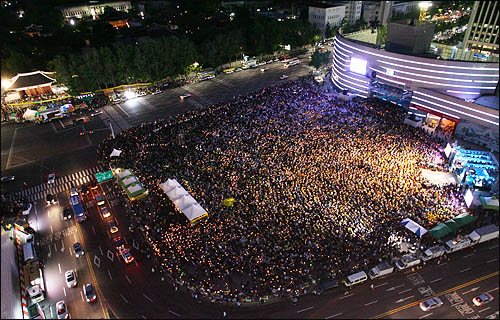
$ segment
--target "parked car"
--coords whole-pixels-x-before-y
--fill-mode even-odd
[[[422,311],[428,311],[439,307],[443,305],[443,302],[438,298],[431,298],[433,299],[429,299],[420,303],[419,306],[420,307]]]
[[[56,302],[57,318],[58,319],[67,319],[69,315],[68,315],[65,303],[63,300]]]
[[[75,287],[77,284],[76,274],[75,274],[74,270],[69,270],[65,272],[65,276],[66,282],[68,288],[71,287]]]
[[[477,307],[482,306],[494,300],[493,296],[489,293],[487,293],[487,292],[473,298],[472,301]]]
[[[80,243],[79,242],[75,242],[73,246],[75,255],[77,257],[81,257],[79,256],[84,255],[84,252],[82,247]]]
[[[31,203],[27,203],[23,208],[22,214],[25,215],[29,215],[31,210],[33,206],[33,204]]]
[[[92,302],[96,299],[96,295],[93,288],[91,284],[90,283],[83,286],[84,295],[86,299],[87,302]]]
[[[48,184],[52,184],[56,181],[55,180],[56,177],[54,173],[50,173],[48,176]]]

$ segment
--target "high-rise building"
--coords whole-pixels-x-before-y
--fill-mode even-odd
[[[499,41],[498,36],[500,27],[499,24],[500,5],[498,5],[496,1],[475,1],[473,7],[464,39],[464,48],[473,51],[483,54],[499,53]]]

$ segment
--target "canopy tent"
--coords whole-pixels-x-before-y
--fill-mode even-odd
[[[456,231],[460,228],[460,226],[455,220],[451,219],[448,220],[443,223],[448,226],[453,232]]]
[[[202,218],[209,216],[206,210],[202,208],[196,200],[174,179],[168,179],[167,181],[159,185],[163,191],[180,211],[186,216],[191,223],[193,223]]]
[[[492,197],[480,197],[480,200],[483,208],[485,209],[489,209],[499,211],[499,200],[494,196]]]
[[[27,120],[31,120],[34,121],[36,116],[38,112],[34,110],[28,108],[23,115],[23,118]]]
[[[459,215],[452,219],[460,226],[458,227],[461,227],[467,224],[476,220],[477,218],[477,217],[469,215],[468,213],[463,213]]]
[[[429,231],[429,232],[434,238],[439,239],[444,236],[452,232],[452,231],[446,224],[442,223],[440,224]]]
[[[116,157],[120,156],[121,152],[122,152],[121,150],[113,149],[112,154],[111,152],[110,157]]]
[[[422,227],[418,224],[412,220],[408,218],[405,219],[400,222],[408,229],[416,234],[420,237],[422,237],[426,232],[427,234],[427,229],[426,229]]]

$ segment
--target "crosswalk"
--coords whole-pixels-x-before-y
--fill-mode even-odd
[[[73,186],[77,187],[86,183],[90,182],[93,174],[103,171],[103,168],[100,166],[94,166],[96,167],[89,168],[64,176],[56,178],[54,183],[49,185],[50,184],[46,183],[34,186],[28,189],[16,192],[15,196],[19,198],[20,197],[29,201],[35,201],[41,199],[45,199],[47,193],[57,194],[58,193],[69,189]]]

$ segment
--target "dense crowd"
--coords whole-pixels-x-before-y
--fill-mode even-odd
[[[98,150],[102,164],[131,169],[150,192],[145,201],[131,203],[132,226],[143,233],[148,240],[164,271],[184,283],[196,287],[199,292],[235,302],[242,297],[285,296],[299,293],[305,283],[343,277],[354,271],[366,269],[384,259],[389,259],[398,253],[398,248],[390,240],[415,242],[419,239],[399,222],[408,217],[425,227],[447,220],[458,213],[464,201],[455,187],[426,187],[419,168],[437,169],[433,162],[442,162],[442,149],[437,140],[418,129],[403,125],[404,113],[396,106],[377,100],[363,99],[345,102],[325,94],[307,79],[282,83],[218,105],[132,128],[104,141]],[[208,211],[209,216],[190,226],[158,186],[170,178],[175,178]],[[221,200],[232,196],[237,200],[233,206],[225,207]],[[124,151],[120,157],[111,159],[109,155],[114,148]]]

